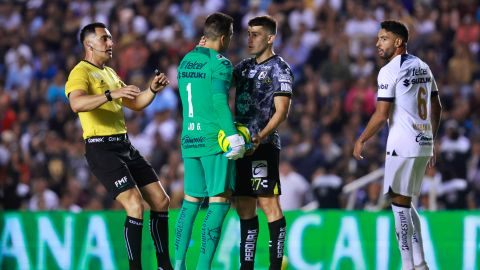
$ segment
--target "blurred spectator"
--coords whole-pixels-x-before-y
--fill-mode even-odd
[[[342,187],[342,179],[338,175],[334,174],[330,167],[319,167],[313,175],[312,185],[313,191],[314,196],[318,203],[318,208],[323,209],[336,209],[340,208],[340,195]]]
[[[43,177],[40,177],[32,179],[32,196],[28,203],[28,210],[35,211],[40,211],[55,210],[59,208],[59,199],[56,193],[48,188],[48,181]]]
[[[292,210],[299,209],[303,206],[308,202],[308,195],[310,191],[310,184],[303,176],[296,172],[290,163],[284,161],[280,163],[280,181],[283,195],[279,196],[281,206],[283,210]]]

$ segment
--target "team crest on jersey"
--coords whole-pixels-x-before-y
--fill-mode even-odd
[[[236,107],[237,109],[240,113],[245,114],[249,109],[250,103],[251,97],[250,99],[250,94],[246,92],[244,92],[238,96],[236,102]]]

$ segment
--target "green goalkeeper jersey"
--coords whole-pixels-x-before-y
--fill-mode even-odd
[[[178,82],[178,86],[183,109],[183,121],[181,141],[182,153],[183,157],[197,157],[215,154],[222,151],[219,146],[217,137],[220,129],[224,130],[227,136],[235,134],[236,132],[231,111],[228,104],[228,92],[230,87],[232,76],[232,65],[230,61],[213,49],[197,46],[185,56],[179,64],[177,76]]]

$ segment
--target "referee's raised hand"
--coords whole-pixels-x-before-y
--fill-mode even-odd
[[[156,75],[153,79],[150,85],[150,89],[151,91],[156,93],[164,89],[169,83],[169,81],[167,77],[164,73],[161,73],[157,70],[155,70]]]

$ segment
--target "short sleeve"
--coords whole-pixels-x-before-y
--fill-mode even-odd
[[[438,91],[439,91],[438,87],[436,83],[436,81],[432,73],[430,72],[431,77],[432,79],[431,92],[433,96],[434,96],[438,95]]]
[[[393,101],[395,98],[395,83],[396,79],[394,75],[392,73],[385,69],[381,69],[378,76],[378,85],[377,100],[382,101]]]
[[[212,93],[228,93],[232,79],[232,71],[233,67],[230,61],[221,55],[217,55],[218,61],[215,60],[212,72]]]
[[[68,98],[70,93],[75,90],[83,90],[87,92],[89,88],[89,83],[88,74],[86,70],[78,67],[73,69],[70,73],[65,86],[65,94]]]
[[[275,96],[277,95],[290,96],[292,95],[293,75],[292,71],[291,70],[287,65],[283,66],[279,65],[274,67],[272,77],[272,82]]]

